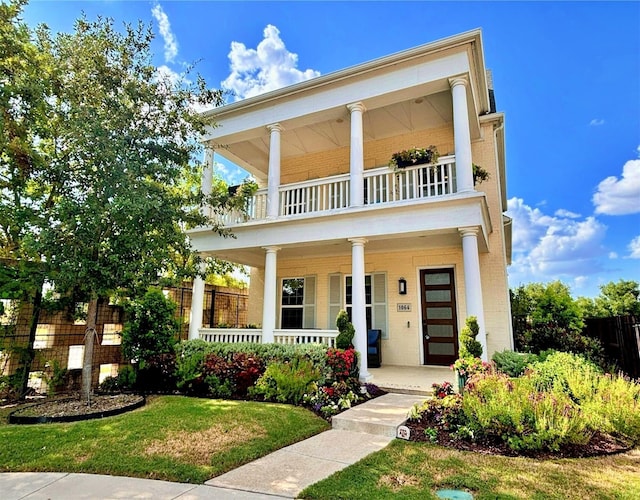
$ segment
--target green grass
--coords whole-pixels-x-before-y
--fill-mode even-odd
[[[327,423],[306,409],[280,404],[202,399],[177,396],[163,396],[150,399],[145,407],[116,417],[64,424],[8,425],[5,418],[10,409],[0,412],[0,472],[19,471],[54,471],[96,473],[167,480],[191,483],[202,483],[212,477],[327,429]]]
[[[395,440],[386,448],[337,473],[305,489],[299,497],[310,499],[368,499],[436,499],[435,492],[440,489],[459,489],[471,492],[475,499],[581,499],[611,499],[628,500],[640,498],[640,450],[636,449],[623,454],[582,459],[539,460],[486,455],[449,449],[425,443],[418,443]]]

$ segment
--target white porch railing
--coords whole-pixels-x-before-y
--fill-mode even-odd
[[[327,345],[331,347],[335,347],[335,339],[338,334],[338,330],[286,330],[280,329],[278,330],[274,330],[274,342],[282,344],[300,344],[317,343]]]
[[[210,342],[239,343],[247,342],[260,343],[262,342],[262,331],[258,329],[210,328],[201,328],[199,331],[199,337],[203,340]]]
[[[274,331],[274,343],[285,344],[302,344],[317,343],[335,347],[335,339],[339,333],[335,330],[285,330],[282,329]],[[262,331],[258,329],[208,328],[201,328],[199,331],[199,337],[208,342],[240,343],[247,342],[262,343]]]
[[[430,198],[452,194],[456,192],[455,156],[441,157],[436,165],[419,165],[395,170],[388,167],[382,167],[365,171],[364,175],[365,205],[372,205]],[[279,217],[285,217],[344,209],[350,205],[350,178],[348,173],[329,177],[284,185],[279,188]],[[221,223],[227,226],[234,225],[254,220],[264,220],[267,216],[267,188],[258,190],[248,202],[246,214],[234,212],[220,216]]]

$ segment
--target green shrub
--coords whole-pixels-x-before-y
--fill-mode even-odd
[[[128,319],[125,323],[122,334],[122,352],[130,359],[137,360],[139,368],[143,368],[149,359],[153,356],[173,352],[178,333],[178,323],[175,317],[176,304],[165,296],[159,289],[149,289],[141,299],[132,302],[125,307]]]
[[[336,348],[341,349],[347,349],[352,347],[352,343],[355,333],[355,329],[353,325],[349,320],[348,313],[344,310],[340,310],[336,319],[336,325],[339,332],[336,338]]]
[[[556,452],[563,446],[571,444],[584,444],[590,439],[591,435],[587,420],[579,408],[566,393],[555,389],[544,391],[537,390],[533,381],[528,376],[513,380],[503,374],[487,373],[475,377],[469,384],[463,398],[462,406],[467,422],[467,426],[475,431],[477,437],[482,436],[506,442],[510,448],[519,451],[548,449]]]
[[[317,383],[322,377],[320,370],[316,367],[310,361],[302,359],[296,359],[290,362],[275,362],[268,365],[264,373],[258,380],[255,386],[249,390],[249,395],[261,397],[268,400],[298,405],[302,402],[305,394],[310,390],[313,383]]]
[[[132,365],[127,364],[119,368],[117,377],[117,381],[118,385],[121,390],[132,390],[136,383],[136,373]]]
[[[185,349],[181,348],[177,349],[176,364],[176,387],[187,394],[202,394],[206,393],[208,389],[204,379],[204,363],[206,355],[205,344],[203,341],[204,347],[200,344],[191,344]]]
[[[506,350],[501,352],[495,352],[492,358],[497,370],[511,377],[518,377],[522,375],[529,364],[538,360],[536,355],[528,353],[519,353],[512,351]]]
[[[459,358],[469,357],[481,357],[483,351],[481,343],[475,339],[480,331],[476,316],[471,316],[466,319],[465,327],[462,330],[459,337],[460,347]]]

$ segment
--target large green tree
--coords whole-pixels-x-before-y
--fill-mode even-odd
[[[31,29],[19,18],[26,1],[18,0],[11,2],[0,2],[0,297],[16,299],[19,303],[14,338],[28,337],[27,347],[6,337],[7,346],[16,349],[21,358],[20,382],[22,394],[26,389],[29,367],[34,355],[33,344],[39,315],[42,285],[47,272],[42,257],[33,243],[45,218],[41,216],[51,204],[51,192],[46,161],[40,146],[49,136],[49,121],[50,103],[48,99],[52,91],[51,56],[36,43]]]
[[[582,297],[578,298],[578,302],[582,309],[585,317],[607,317],[631,315],[640,317],[640,285],[637,281],[619,279],[619,281],[606,283],[600,287],[600,295],[594,299]]]
[[[3,248],[20,248],[28,262],[46,262],[47,276],[61,292],[84,298],[89,302],[82,387],[83,396],[89,397],[92,381],[92,361],[98,300],[124,288],[131,297],[140,294],[163,274],[179,278],[193,274],[198,267],[198,258],[192,252],[184,229],[204,223],[223,236],[228,233],[200,209],[210,203],[218,213],[228,209],[243,209],[243,197],[253,189],[249,184],[232,197],[222,182],[215,183],[212,195],[207,198],[190,182],[202,167],[193,161],[200,148],[196,140],[206,124],[196,109],[200,106],[215,106],[222,103],[222,92],[208,89],[200,77],[170,75],[157,69],[151,62],[150,46],[153,36],[150,29],[141,24],[116,30],[110,19],[78,19],[72,33],[53,34],[43,25],[33,32],[17,19],[24,2],[0,4],[2,15],[3,112],[2,177],[3,214],[12,213],[3,229]],[[20,81],[12,79],[17,69],[21,71]],[[22,255],[12,250],[12,260]]]

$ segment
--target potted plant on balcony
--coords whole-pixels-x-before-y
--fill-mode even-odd
[[[489,179],[489,173],[482,167],[478,165],[474,164],[472,164],[473,172],[473,177],[474,185],[478,184],[484,181]]]
[[[389,167],[396,169],[397,168],[404,168],[408,166],[423,164],[434,164],[438,161],[439,155],[436,146],[432,145],[426,148],[420,148],[416,147],[394,153],[389,162]]]

